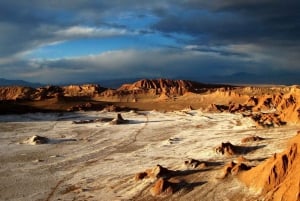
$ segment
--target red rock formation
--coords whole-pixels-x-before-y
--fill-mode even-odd
[[[240,173],[242,171],[248,170],[252,168],[243,163],[239,163],[237,164],[231,169],[231,173],[232,175],[236,175]]]
[[[252,169],[241,174],[240,178],[246,185],[255,190],[263,194],[264,200],[279,200],[296,201],[300,200],[300,186],[299,188],[300,180],[300,135],[298,131],[298,135],[290,141],[289,146],[286,150],[279,154],[274,154],[274,156],[270,158],[256,167]]]
[[[29,138],[28,138],[22,142],[22,143],[34,145],[41,144],[45,144],[49,142],[49,139],[48,138],[36,135],[33,136]]]
[[[37,88],[36,89],[28,87],[13,86],[9,87],[0,87],[0,100],[40,100],[51,98],[66,97],[93,97],[98,94],[106,90],[98,85],[89,84],[85,84],[87,85],[72,85],[63,87],[57,86],[49,86]]]
[[[79,96],[83,96],[92,97],[106,90],[98,85],[94,84],[85,84],[83,85],[73,85],[62,87],[64,95],[65,96],[72,96],[70,97]]]
[[[229,142],[223,143],[222,141],[221,145],[215,148],[216,153],[221,153],[222,155],[231,156],[236,154],[240,151],[236,150],[238,149],[237,147],[233,145]]]
[[[185,95],[185,99],[188,101],[195,101],[195,97],[199,97],[199,101],[203,101],[204,105],[213,104],[207,109],[211,111],[230,112],[234,113],[238,112],[250,114],[260,127],[268,127],[284,125],[284,122],[293,123],[300,123],[300,89],[298,86],[286,87],[236,87],[216,85],[207,85],[195,82],[183,80],[178,80],[158,79],[156,80],[141,80],[131,84],[126,84],[116,90],[103,88],[98,85],[89,84],[85,85],[73,85],[61,87],[55,86],[48,86],[35,89],[27,87],[0,87],[0,100],[42,100],[55,98],[59,100],[83,100],[96,99],[100,101],[115,102],[142,102],[144,97],[147,101],[156,100],[175,100],[174,97]],[[194,93],[200,94],[204,96],[188,96]],[[187,106],[192,103],[187,102]]]
[[[159,178],[151,188],[150,191],[151,195],[156,196],[160,195],[164,194],[162,195],[167,195],[172,194],[174,190],[173,189],[172,185],[174,184],[170,182],[167,179],[163,178]]]
[[[139,172],[141,173],[137,173],[135,176],[135,181],[143,180],[144,178],[148,177],[148,176],[147,172]]]
[[[222,174],[220,178],[224,178],[231,174],[232,175],[236,175],[240,173],[242,171],[248,170],[252,167],[250,167],[243,163],[234,163],[232,160],[230,163],[226,164],[222,170]]]
[[[119,112],[117,115],[117,118],[113,119],[110,123],[110,124],[115,125],[124,124],[129,123],[129,120],[125,120]]]
[[[244,143],[258,141],[264,140],[264,138],[257,136],[253,135],[253,136],[246,137],[241,140],[242,143]]]
[[[0,87],[0,100],[17,100],[19,99],[30,100],[32,95],[36,92],[36,90],[32,88],[28,87],[12,86],[10,87]]]
[[[278,127],[284,125],[286,125],[286,122],[282,121],[282,120],[278,114],[276,113],[255,113],[257,114],[252,114],[251,117],[256,123],[257,127],[261,127],[265,128],[272,127]]]
[[[228,111],[229,107],[230,106],[225,105],[211,104],[208,109],[208,111],[213,112],[223,112]]]
[[[241,104],[232,102],[227,105],[222,105],[212,104],[208,109],[209,111],[218,112],[244,113],[249,113],[248,115],[256,122],[258,127],[276,127],[281,126],[286,124],[286,122],[293,123],[300,123],[300,102],[298,101],[300,98],[300,89],[296,88],[296,89],[292,88],[288,93],[284,94],[280,93],[271,95],[263,95],[254,97],[252,96],[247,100],[245,104]]]
[[[200,161],[193,159],[189,159],[185,161],[184,162],[185,166],[188,168],[194,168],[198,167],[201,163]],[[205,166],[205,162],[204,165],[202,166]]]
[[[252,107],[256,106],[258,103],[258,98],[257,97],[253,97],[253,96],[248,99],[250,100],[247,100],[246,105]]]
[[[153,80],[145,79],[136,82],[132,84],[125,84],[121,86],[118,90],[119,91],[133,91],[137,93],[142,93],[161,94],[163,93],[168,96],[170,95],[173,96],[180,96],[186,93],[187,92],[198,92],[206,88],[210,88],[214,85],[206,85],[199,83],[191,81],[183,80],[175,80],[161,79]]]

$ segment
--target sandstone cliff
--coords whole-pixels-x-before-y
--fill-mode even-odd
[[[70,97],[93,97],[102,92],[106,89],[98,85],[90,84],[86,84],[84,85],[74,85],[59,87],[61,86],[49,86],[37,88],[36,89],[27,87],[18,86],[4,87],[0,87],[0,100],[42,100],[51,98]]]
[[[138,102],[142,102],[153,103],[150,109],[155,109],[157,102],[177,104],[181,104],[181,108],[193,105],[196,109],[200,108],[213,111],[228,112],[251,113],[254,120],[258,122],[258,126],[268,127],[284,125],[286,123],[300,123],[300,88],[297,86],[278,86],[266,87],[254,86],[256,87],[243,86],[209,85],[191,81],[183,80],[155,79],[144,79],[131,84],[125,84],[117,89],[106,89],[98,85],[90,84],[83,85],[55,86],[49,86],[37,88],[21,87],[14,86],[12,87],[0,87],[0,100],[44,100],[54,98],[58,100],[93,100],[105,102],[133,103]],[[197,103],[196,108],[193,104]]]
[[[225,111],[234,113],[236,112],[243,113],[247,112],[250,113],[254,120],[264,127],[266,126],[283,125],[287,122],[288,123],[300,123],[300,89],[296,85],[291,87],[278,87],[268,88],[264,87],[258,88],[244,87],[240,87],[236,89],[223,91],[219,89],[210,95],[208,96],[213,96],[215,100],[227,99],[229,103],[225,104],[217,104],[221,101],[212,101],[212,103],[208,109],[211,111],[218,111],[223,112]]]
[[[206,91],[211,88],[217,88],[220,86],[216,85],[209,85],[191,81],[184,80],[180,80],[158,79],[152,80],[150,79],[144,79],[131,84],[125,84],[118,88],[117,91],[139,93],[148,93],[157,95],[164,94],[172,96],[181,96],[188,92],[199,93]]]
[[[12,87],[0,87],[0,100],[15,100],[20,99],[24,100],[31,99],[31,95],[35,93],[36,91],[36,89],[28,87],[10,86]]]
[[[300,180],[300,135],[298,131],[298,135],[291,140],[287,149],[279,154],[274,154],[274,156],[268,159],[256,167],[249,170],[245,172],[240,175],[240,179],[248,186],[253,190],[263,194],[265,200],[284,201],[282,200],[291,201],[296,201],[300,200],[300,186],[299,188]]]

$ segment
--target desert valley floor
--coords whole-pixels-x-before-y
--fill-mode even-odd
[[[287,140],[296,134],[299,126],[286,126],[275,128],[257,129],[250,118],[243,118],[241,114],[219,113],[205,113],[198,110],[185,110],[187,111],[167,112],[148,111],[138,112],[122,112],[123,117],[129,120],[129,124],[119,125],[112,125],[108,123],[98,122],[83,124],[74,124],[73,121],[80,120],[94,120],[101,117],[116,117],[117,113],[113,112],[98,112],[42,113],[15,115],[0,115],[0,200],[39,200],[43,201],[58,200],[216,200],[256,200],[257,194],[245,187],[236,177],[232,176],[221,179],[223,165],[240,156],[227,157],[217,154],[213,149],[221,143],[229,141],[233,144],[249,147],[243,156],[249,160],[252,165],[256,165],[265,159],[285,149]],[[176,179],[183,181],[173,195],[153,197],[149,191],[154,182],[153,178],[135,181],[135,174],[156,166],[158,164],[176,172]],[[40,135],[50,139],[49,144],[33,145],[21,143],[27,138],[35,135]],[[209,162],[210,165],[204,168],[188,168],[184,165],[184,161],[191,158]],[[266,139],[262,141],[241,144],[241,139],[251,135],[257,135]]]

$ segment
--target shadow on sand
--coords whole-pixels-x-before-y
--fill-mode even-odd
[[[247,154],[256,150],[266,147],[268,145],[259,145],[255,146],[236,146],[237,150],[237,154]]]
[[[67,139],[49,139],[48,143],[46,144],[57,144],[67,142],[72,142],[77,141],[77,139],[71,138]]]

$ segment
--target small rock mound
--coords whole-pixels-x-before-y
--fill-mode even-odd
[[[218,153],[223,154],[221,155],[231,156],[237,154],[238,154],[238,150],[237,146],[233,145],[229,142],[223,143],[222,141],[221,145],[215,148],[215,152]]]
[[[154,168],[150,169],[147,169],[143,172],[138,173],[135,175],[135,179],[136,181],[141,180],[145,178],[156,178],[165,177],[171,173],[172,171],[167,169],[162,166],[158,164],[158,166],[157,164]]]
[[[143,172],[138,173],[134,176],[136,181],[142,180],[148,178],[154,179],[156,180],[154,184],[150,189],[150,192],[152,196],[166,196],[174,193],[178,188],[181,181],[178,180],[170,177],[174,176],[173,175],[174,171],[170,170],[167,169],[158,164],[154,168],[150,169],[147,169]]]
[[[202,169],[206,167],[207,167],[207,163],[206,162],[202,162],[198,160],[193,159],[189,159],[184,161],[184,165],[189,169],[193,169],[198,168]]]
[[[117,115],[117,118],[113,119],[110,123],[110,124],[115,125],[124,124],[129,123],[129,120],[122,119],[124,118],[122,116],[119,112]]]
[[[174,187],[172,187],[176,184],[175,183],[171,183],[171,182],[164,178],[159,178],[152,187],[151,186],[150,192],[152,196],[165,195],[169,195],[173,193],[174,191]]]
[[[39,144],[46,144],[50,141],[49,140],[48,138],[36,135],[35,135],[31,137],[26,139],[26,140],[23,141],[23,143],[28,144],[34,145]]]
[[[227,177],[229,175],[236,175],[242,171],[248,170],[252,168],[243,163],[236,163],[232,161],[230,163],[226,164],[222,170],[222,176],[220,177],[221,179]]]
[[[228,157],[235,155],[247,154],[252,152],[265,146],[266,145],[248,146],[244,146],[234,145],[229,142],[224,143],[223,141],[220,145],[214,148],[214,151],[219,154],[224,155]]]
[[[298,130],[298,135],[290,141],[289,146],[286,150],[279,154],[274,154],[273,156],[256,167],[255,167],[250,170],[245,172],[240,175],[240,179],[248,186],[253,189],[259,192],[264,196],[264,200],[281,200],[298,201],[300,198],[300,190],[299,186],[300,180],[300,140],[300,134]]]
[[[148,173],[146,172],[139,172],[141,173],[137,173],[135,176],[135,181],[143,180],[144,178],[148,177]]]
[[[264,138],[254,135],[251,136],[247,137],[246,137],[241,140],[242,143],[244,143],[258,141],[264,140]]]

